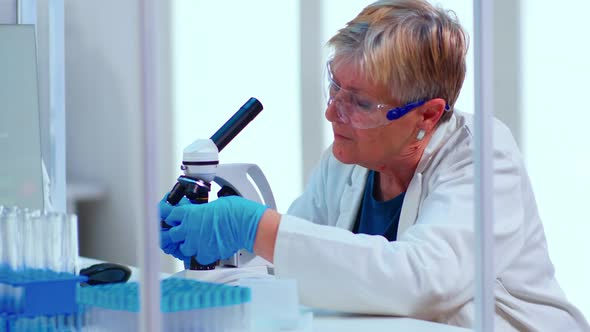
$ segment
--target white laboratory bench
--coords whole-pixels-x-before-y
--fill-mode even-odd
[[[373,316],[330,313],[323,313],[314,311],[313,327],[313,331],[320,332],[348,332],[369,331],[373,332],[398,331],[427,332],[463,332],[472,330],[457,327],[409,318],[393,317]]]
[[[424,332],[464,332],[473,330],[409,318],[379,316],[359,315],[312,309],[313,313],[313,332],[356,332],[361,331],[382,332],[401,331]],[[80,257],[80,267],[83,268],[95,264],[104,262],[92,258]],[[138,281],[138,268],[129,266],[132,272],[130,281]],[[161,277],[166,277],[169,275],[163,273]]]

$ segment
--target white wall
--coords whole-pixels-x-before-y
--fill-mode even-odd
[[[17,0],[0,0],[0,24],[13,24],[17,23]]]
[[[68,181],[89,181],[102,184],[108,193],[103,201],[79,205],[80,251],[82,255],[129,264],[136,264],[137,223],[143,220],[141,156],[140,67],[139,21],[138,1],[84,1],[68,0],[65,7],[66,71],[66,119],[67,165]]]
[[[589,87],[588,80],[590,76],[589,44],[590,27],[587,23],[587,14],[590,10],[590,2],[583,0],[570,1],[558,7],[553,1],[524,0],[522,10],[523,52],[522,56],[523,70],[523,137],[525,158],[548,240],[549,251],[556,269],[557,277],[568,297],[590,318],[590,265],[587,257],[590,252],[590,215],[587,208],[590,183],[590,151],[586,135],[590,121],[590,107],[586,101]]]

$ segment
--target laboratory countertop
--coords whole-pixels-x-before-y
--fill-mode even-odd
[[[460,332],[473,331],[468,329],[409,318],[365,315],[350,314],[330,311],[311,309],[313,313],[313,332],[348,332],[369,331],[373,332],[398,331],[427,332]],[[80,257],[80,267],[84,268],[94,264],[101,263],[104,261],[85,257]],[[132,272],[130,281],[138,281],[138,269],[129,265]],[[170,274],[162,273],[162,277],[166,278]]]
[[[468,329],[409,318],[376,316],[358,315],[338,313],[323,313],[314,310],[313,331],[320,332],[346,332],[369,331],[373,332],[398,331],[427,332],[458,332],[473,331]]]

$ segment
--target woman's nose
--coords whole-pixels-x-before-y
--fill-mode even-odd
[[[332,101],[328,102],[325,114],[326,119],[330,122],[338,122],[342,123],[344,122],[339,113],[338,108],[340,105],[338,100],[330,100]]]

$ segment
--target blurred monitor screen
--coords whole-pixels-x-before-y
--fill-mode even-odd
[[[0,162],[0,205],[9,206],[18,206],[22,208],[44,209],[41,157],[38,94],[35,30],[33,25],[0,25]]]

